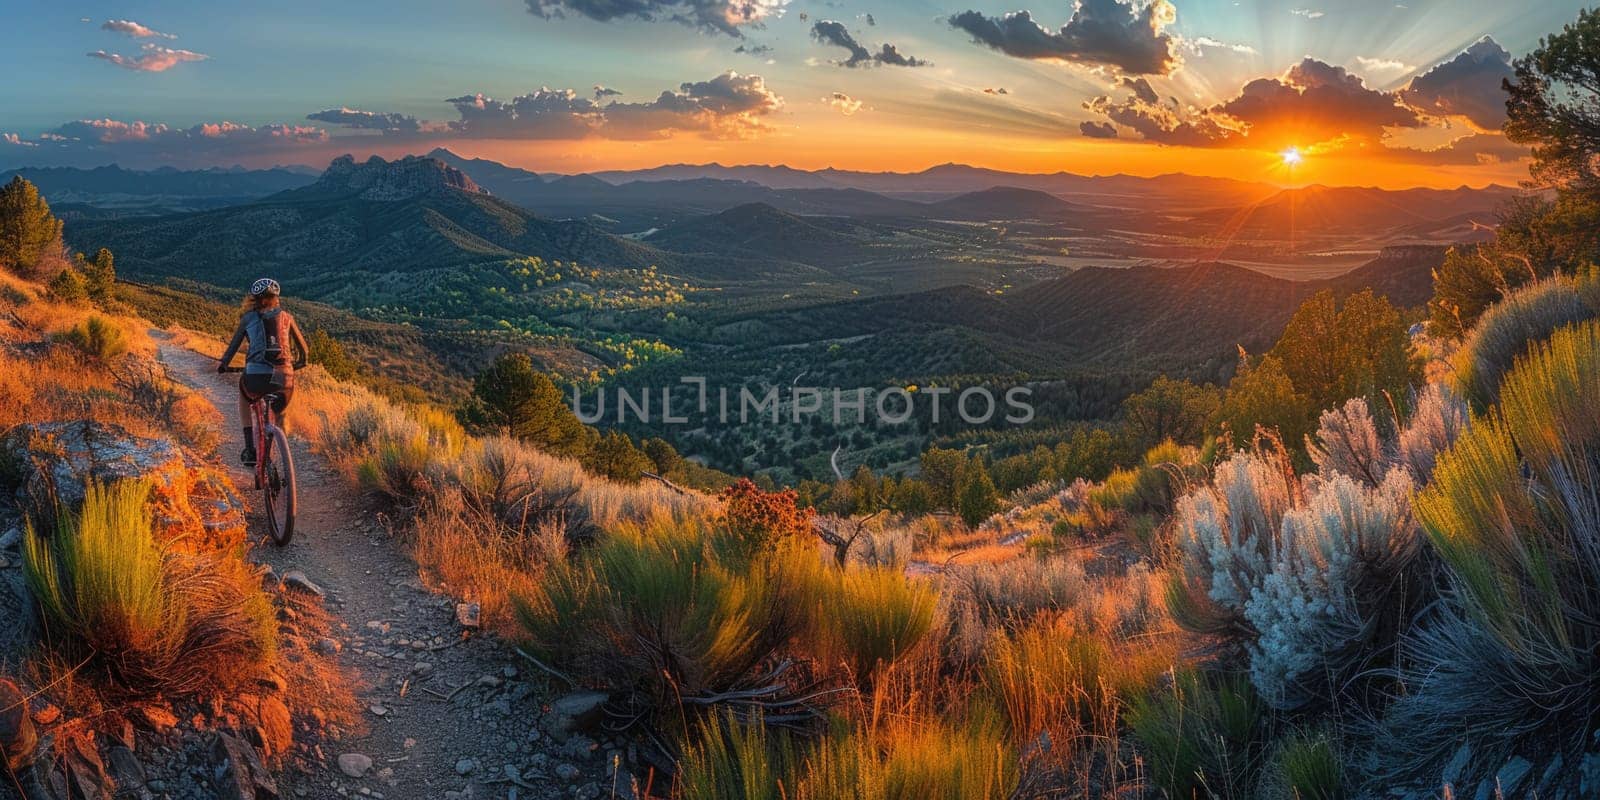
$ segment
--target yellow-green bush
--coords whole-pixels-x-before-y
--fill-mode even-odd
[[[840,719],[821,739],[807,742],[764,727],[759,719],[748,725],[723,718],[707,721],[686,746],[677,779],[677,795],[685,800],[723,800],[736,797],[745,800],[999,800],[1010,796],[1019,781],[1016,753],[993,727],[976,721],[956,726],[927,720],[853,729]]]
[[[147,501],[151,485],[142,481],[127,481],[109,486],[89,485],[81,510],[59,510],[55,529],[47,533],[28,528],[24,538],[25,576],[61,646],[82,647],[106,665],[113,677],[132,688],[190,689],[227,683],[241,676],[244,667],[271,659],[276,645],[275,613],[254,576],[240,561],[172,552],[155,540]]]
[[[928,582],[906,576],[904,569],[855,566],[842,570],[823,566],[803,570],[807,577],[800,583],[805,596],[801,602],[813,647],[825,662],[847,664],[860,681],[868,681],[880,664],[892,663],[921,642],[934,625],[938,594]],[[817,562],[811,548],[795,548],[789,557],[792,563]],[[790,574],[800,573],[802,569],[790,569]]]
[[[84,356],[104,361],[112,359],[127,352],[129,346],[126,334],[113,321],[98,315],[92,315],[79,324],[59,334],[57,339],[78,349]]]
[[[91,485],[80,513],[60,513],[54,532],[42,533],[29,526],[25,539],[25,574],[48,619],[110,661],[120,673],[130,678],[155,677],[168,671],[179,655],[187,610],[165,579],[165,550],[153,539],[151,517],[145,505],[151,486],[146,482],[130,481],[107,487]]]
[[[1345,777],[1345,769],[1338,742],[1326,731],[1313,732],[1301,731],[1291,735],[1284,741],[1274,759],[1280,783],[1295,800],[1342,800],[1350,795]]]
[[[1244,676],[1209,675],[1191,670],[1176,673],[1169,689],[1134,697],[1126,718],[1148,766],[1148,780],[1170,798],[1219,797],[1253,797],[1256,775],[1260,771],[1267,709]]]
[[[1501,382],[1512,369],[1516,360],[1526,355],[1531,347],[1547,339],[1559,328],[1600,316],[1600,308],[1593,305],[1591,300],[1600,281],[1593,277],[1575,279],[1560,275],[1521,288],[1494,305],[1483,315],[1464,341],[1454,360],[1456,388],[1477,412],[1482,412],[1498,401]]]
[[[640,688],[658,708],[667,708],[680,697],[730,690],[756,678],[756,668],[787,643],[801,622],[793,603],[784,596],[787,584],[780,573],[784,566],[772,551],[751,551],[737,535],[697,522],[679,522],[659,518],[643,525],[623,524],[573,560],[552,565],[534,595],[516,599],[517,617],[533,646],[556,661],[617,690]]]
[[[1013,632],[997,631],[992,638],[983,671],[983,690],[1004,713],[1013,742],[1023,746],[1044,732],[1064,747],[1081,728],[1091,726],[1097,716],[1115,720],[1117,666],[1105,641],[1078,633],[1071,626],[1053,619],[1043,619]]]
[[[1500,385],[1499,404],[1474,423],[1438,461],[1431,484],[1416,496],[1415,511],[1446,567],[1446,599],[1405,646],[1404,679],[1409,691],[1388,710],[1378,751],[1387,777],[1420,781],[1450,757],[1464,735],[1475,754],[1462,782],[1487,781],[1511,755],[1575,763],[1591,745],[1595,708],[1600,698],[1593,676],[1600,673],[1600,596],[1592,590],[1600,581],[1600,379],[1600,320],[1566,326],[1528,352]],[[1538,753],[1527,751],[1528,741],[1540,741]]]

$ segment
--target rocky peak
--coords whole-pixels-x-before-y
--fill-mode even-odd
[[[317,188],[333,193],[354,194],[364,200],[397,201],[454,190],[477,194],[488,193],[459,170],[433,157],[411,156],[389,161],[375,155],[360,164],[349,154],[336,158],[315,184]]]

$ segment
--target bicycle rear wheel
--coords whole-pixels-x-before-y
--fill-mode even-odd
[[[293,538],[297,500],[294,466],[286,437],[281,430],[273,427],[267,431],[265,452],[259,454],[264,460],[265,479],[263,487],[269,535],[278,546],[287,546]]]

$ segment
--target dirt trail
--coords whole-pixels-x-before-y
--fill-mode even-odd
[[[282,776],[283,797],[478,798],[613,797],[605,752],[581,737],[558,743],[540,730],[546,689],[535,675],[526,675],[513,650],[485,635],[462,636],[452,600],[428,592],[419,581],[416,567],[370,509],[302,439],[290,436],[300,497],[294,542],[282,549],[265,541],[257,495],[247,491],[255,558],[282,575],[299,570],[326,592],[326,607],[340,622],[322,649],[337,647],[340,665],[360,679],[355,689],[366,731],[345,731],[340,741],[320,741],[322,768]],[[241,490],[251,486],[251,474],[238,464],[237,376],[216,374],[216,360],[179,346],[159,330],[152,332],[175,379],[201,392],[221,411],[226,421],[220,458]],[[360,779],[340,770],[343,753],[370,757],[373,767]]]

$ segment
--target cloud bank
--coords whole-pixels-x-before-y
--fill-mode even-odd
[[[1406,102],[1424,113],[1446,116],[1463,116],[1480,129],[1488,130],[1497,129],[1506,121],[1505,94],[1501,87],[1503,81],[1512,77],[1511,55],[1491,37],[1485,36],[1453,58],[1439,64],[1413,79],[1399,94]]]
[[[948,17],[949,25],[970,35],[974,42],[1017,58],[1036,60],[1050,60],[1113,68],[1133,75],[1170,74],[1180,62],[1174,48],[1175,38],[1163,30],[1176,21],[1176,8],[1167,0],[1154,0],[1140,8],[1131,0],[1081,0],[1067,23],[1054,32],[1038,24],[1026,9],[996,18],[971,9]]]
[[[741,27],[761,26],[767,18],[781,14],[788,0],[525,0],[529,11],[535,15],[546,19],[564,17],[569,13],[603,22],[619,20],[667,21],[742,38]]]

